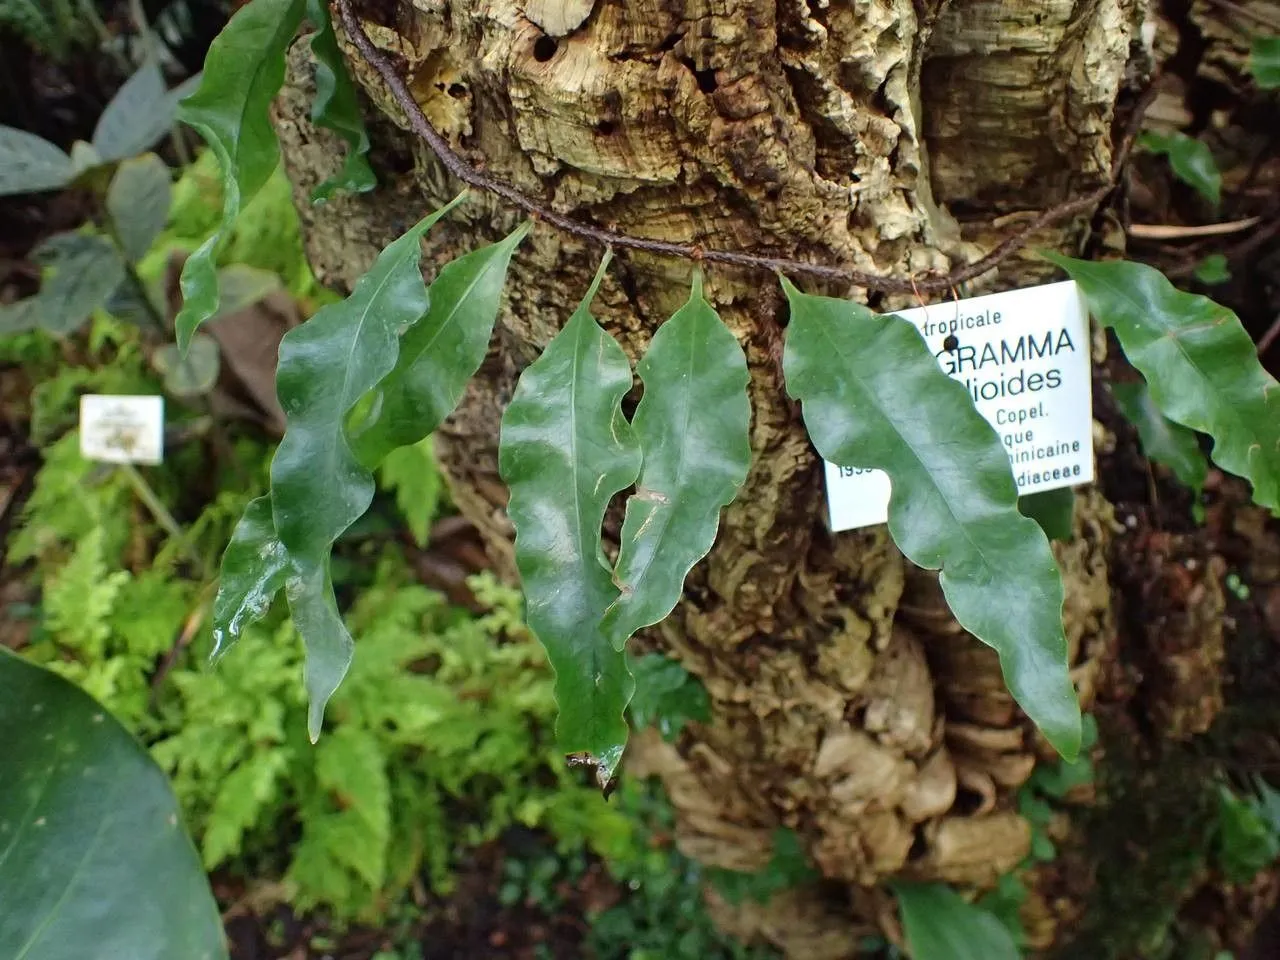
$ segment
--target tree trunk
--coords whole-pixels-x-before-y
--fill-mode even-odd
[[[1104,184],[1111,161],[1113,119],[1142,17],[1139,0],[729,0],[604,0],[555,3],[363,0],[357,6],[375,43],[391,53],[432,122],[470,162],[577,217],[649,237],[837,263],[899,277],[960,265],[985,253],[1029,215]],[[781,896],[767,907],[717,907],[725,925],[812,960],[853,956],[860,935],[893,925],[878,883],[893,875],[986,887],[1025,858],[1031,834],[1013,807],[1013,792],[1050,753],[1005,692],[995,655],[960,629],[943,606],[935,577],[907,565],[882,528],[833,536],[826,530],[821,466],[781,381],[780,325],[786,318],[777,282],[766,274],[709,269],[707,295],[747,351],[751,369],[753,467],[740,497],[724,512],[717,547],[689,578],[682,605],[641,641],[677,657],[706,684],[714,705],[714,722],[692,728],[674,748],[641,737],[629,756],[631,771],[660,773],[679,815],[678,845],[704,863],[745,872],[765,867],[776,826],[796,829],[827,884],[822,897]],[[436,444],[456,502],[485,535],[500,569],[513,573],[504,491],[497,469],[498,423],[517,376],[574,310],[603,251],[540,225],[516,255],[491,354]],[[322,281],[348,288],[386,242],[458,190],[425,147],[407,136],[376,75],[356,57],[351,69],[384,119],[372,125],[382,183],[377,193],[302,209],[312,263]],[[1067,590],[1066,627],[1086,707],[1115,638],[1106,560],[1115,522],[1102,495],[1089,489],[1077,495],[1077,538],[1057,548]],[[635,361],[657,327],[687,296],[691,264],[636,254],[619,256],[596,301],[597,313]],[[339,162],[340,148],[306,120],[310,81],[303,50],[294,49],[292,77],[277,115],[289,170],[301,197]],[[438,265],[515,227],[520,215],[479,193],[429,239],[426,262]],[[1047,271],[1028,254],[1015,257],[971,289],[1005,289],[1042,278]],[[827,289],[883,309],[914,304],[856,289]],[[1046,231],[1032,247],[1070,245],[1081,223]],[[1045,902],[1038,944],[1053,941],[1056,913]]]

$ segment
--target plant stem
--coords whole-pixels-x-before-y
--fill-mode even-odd
[[[203,581],[208,581],[210,577],[208,566],[204,559],[187,540],[186,533],[168,509],[142,475],[132,464],[124,463],[117,466],[129,482],[139,499],[172,541],[179,545],[192,561],[196,564]]]

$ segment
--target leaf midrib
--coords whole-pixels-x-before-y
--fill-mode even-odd
[[[940,497],[955,526],[960,529],[965,540],[977,554],[988,569],[994,571],[1002,569],[1000,565],[992,565],[985,550],[973,539],[966,524],[959,519],[949,497],[934,480],[932,474],[927,468],[913,443],[899,427],[897,422],[877,401],[874,391],[869,390],[862,377],[854,373],[850,373],[870,403],[891,426],[910,452],[919,469]],[[849,357],[821,323],[810,321],[814,328],[830,343],[842,360],[846,360],[846,370],[856,371],[856,366],[848,361]],[[894,316],[899,324],[908,322]],[[939,569],[944,569],[941,563]]]
[[[1177,334],[1176,328],[1158,323],[1158,328],[1164,332],[1163,336],[1172,341],[1175,347],[1187,363],[1195,372],[1208,393],[1215,398],[1215,405],[1227,419],[1233,421],[1238,428],[1242,428],[1245,435],[1256,438],[1257,434],[1251,428],[1247,422],[1238,416],[1233,405],[1227,404],[1217,399],[1218,391],[1211,379],[1187,351]],[[1143,304],[1133,299],[1124,288],[1114,285],[1106,275],[1106,270],[1095,275],[1095,280],[1124,301],[1139,317],[1145,313]],[[1134,322],[1133,326],[1141,330],[1141,323]],[[1250,463],[1246,450],[1245,463]],[[1156,316],[1161,316],[1161,311],[1155,310]],[[1114,323],[1108,325],[1115,327]]]

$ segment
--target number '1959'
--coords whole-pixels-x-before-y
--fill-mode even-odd
[[[871,473],[876,471],[870,468],[855,468],[842,466],[838,468],[840,477],[852,477]]]

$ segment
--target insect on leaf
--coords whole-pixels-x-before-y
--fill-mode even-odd
[[[254,197],[268,179],[279,161],[279,144],[269,118],[270,104],[283,83],[286,49],[302,19],[306,0],[252,0],[234,15],[211,45],[199,89],[180,104],[177,117],[197,130],[217,156],[223,179],[223,208],[220,228],[187,259],[180,278],[184,304],[175,321],[178,346],[185,351],[195,329],[218,310],[216,255],[224,236],[230,232],[242,206]]]
[[[467,383],[483,361],[501,301],[507,269],[513,253],[532,225],[526,223],[500,242],[475,250],[445,265],[430,287],[430,306],[424,319],[403,333],[395,368],[379,385],[372,415],[355,430],[354,444],[361,462],[370,467],[380,463],[393,449],[414,444],[433,433],[458,404]]]
[[[335,191],[364,192],[376,187],[376,178],[368,160],[370,141],[364,124],[355,90],[336,40],[330,17],[327,0],[308,0],[308,17],[318,29],[311,39],[311,50],[316,60],[316,92],[312,110],[313,122],[340,135],[348,143],[348,152],[341,170],[316,188],[311,196],[313,201],[322,202],[330,198]]]
[[[1014,698],[1060,753],[1074,759],[1080,744],[1080,710],[1069,676],[1062,616],[1063,591],[1059,570],[1042,529],[1017,511],[1017,493],[1007,453],[994,429],[977,411],[965,386],[944,374],[915,326],[893,315],[880,316],[853,302],[803,294],[783,279],[792,312],[783,353],[787,391],[802,402],[805,425],[820,455],[839,466],[884,469],[893,487],[887,516],[891,536],[909,560],[928,569],[941,569],[940,584],[950,608],[962,626],[998,652],[1004,678]]]
[[[523,373],[501,423],[500,472],[510,491],[508,514],[516,530],[515,557],[526,597],[528,625],[544,646],[556,674],[555,690],[559,711],[557,731],[564,752],[590,754],[602,785],[612,778],[628,737],[623,714],[634,687],[622,653],[614,648],[601,626],[601,618],[619,594],[602,551],[601,531],[608,500],[635,481],[641,466],[641,450],[619,406],[632,381],[631,367],[619,344],[598,325],[589,309],[609,261],[608,254],[585,297],[564,328]]]
[[[1252,482],[1254,502],[1280,513],[1280,385],[1259,363],[1254,343],[1234,313],[1204,296],[1181,292],[1157,269],[1128,261],[1094,263],[1045,252],[1045,257],[1065,270],[1079,285],[1091,313],[1098,322],[1113,329],[1129,362],[1144,376],[1152,402],[1164,417],[1213,438],[1212,458],[1222,469]]]
[[[172,182],[169,167],[153,153],[122,161],[111,181],[106,198],[106,207],[116,236],[126,257],[135,263],[143,258],[166,223],[170,204]]]
[[[285,588],[293,619],[306,647],[305,681],[310,701],[308,727],[313,740],[319,736],[325,704],[343,678],[351,660],[352,640],[338,613],[328,570],[332,545],[370,506],[375,486],[372,474],[356,457],[347,440],[345,422],[353,407],[395,367],[401,329],[417,323],[427,311],[428,295],[419,267],[421,236],[459,201],[462,197],[428,217],[386,247],[346,300],[323,308],[307,322],[286,334],[280,346],[276,389],[288,422],[271,466],[271,496],[275,529],[292,562]]]
[[[213,608],[213,630],[214,648],[210,659],[218,659],[239,639],[245,627],[261,619],[266,615],[275,596],[284,586],[289,573],[289,557],[275,533],[270,495],[263,495],[251,501],[236,526],[222,559],[218,589]]]
[[[1196,433],[1166,418],[1155,404],[1144,382],[1113,383],[1111,389],[1120,412],[1137,429],[1143,450],[1149,458],[1169,468],[1181,483],[1193,490],[1198,501],[1203,489],[1208,470],[1206,459],[1200,448]]]
[[[0,854],[0,957],[39,960],[74,957],[129,958],[133,960],[224,960],[227,955],[218,910],[199,859],[181,823],[179,808],[165,777],[143,747],[107,711],[76,686],[4,649],[0,649],[0,728],[5,731],[5,747],[0,752],[0,824],[5,824]]]
[[[743,349],[702,295],[701,274],[697,274],[689,301],[658,329],[637,370],[645,388],[632,423],[644,457],[636,493],[628,499],[614,579],[622,593],[605,615],[604,627],[616,649],[622,649],[634,631],[665,619],[681,596],[684,580],[691,568],[708,553],[715,540],[721,508],[733,500],[746,477],[750,462],[750,405],[746,390],[750,377]]]
[[[71,159],[63,150],[34,134],[8,126],[0,126],[0,196],[54,190],[66,185],[74,175]]]
[[[905,936],[912,960],[1019,960],[1021,954],[1009,931],[993,913],[967,902],[948,886],[936,883],[926,884],[897,882],[892,885],[897,898]]]

